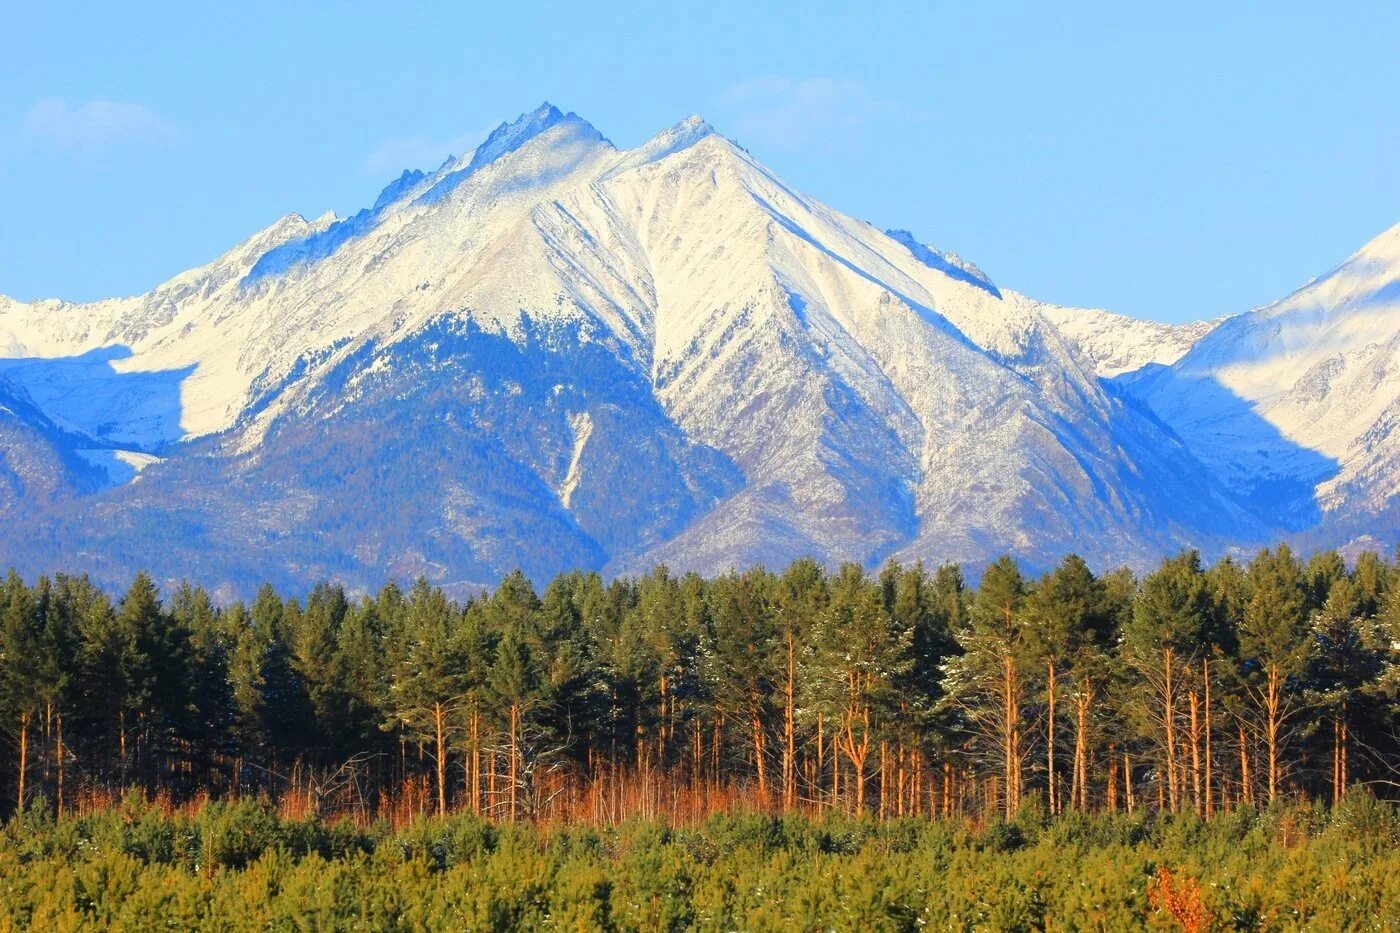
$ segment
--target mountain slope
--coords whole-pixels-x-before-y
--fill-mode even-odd
[[[1220,321],[1198,321],[1185,324],[1169,324],[1141,320],[1097,309],[1070,308],[1036,302],[1023,296],[1013,295],[1014,299],[1029,301],[1069,340],[1088,356],[1101,376],[1112,377],[1136,371],[1152,364],[1169,365],[1177,361],[1218,325]]]
[[[1397,494],[1394,468],[1400,447],[1396,426],[1400,405],[1400,228],[1398,224],[1372,241],[1334,269],[1280,301],[1225,321],[1170,367],[1146,370],[1125,380],[1133,392],[1147,403],[1224,479],[1265,513],[1276,515],[1295,530],[1307,530],[1322,520],[1345,521],[1349,514],[1385,511]]]

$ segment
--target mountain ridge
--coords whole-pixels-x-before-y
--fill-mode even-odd
[[[659,561],[706,572],[803,556],[874,563],[889,558],[982,562],[1008,550],[1035,567],[1074,549],[1101,566],[1145,562],[1184,545],[1221,553],[1277,534],[1276,502],[1247,486],[1204,432],[1175,417],[1160,371],[1182,385],[1193,352],[1236,319],[1175,327],[1046,304],[996,286],[975,266],[901,231],[883,232],[803,195],[696,116],[622,151],[583,119],[547,104],[495,129],[481,146],[430,171],[406,170],[368,208],[345,220],[288,215],[215,260],[139,296],[84,306],[0,299],[0,377],[20,386],[50,421],[111,452],[120,480],[29,512],[14,502],[0,509],[21,527],[53,529],[51,552],[29,558],[40,569],[68,549],[105,550],[104,572],[159,560],[167,576],[241,548],[229,587],[246,586],[254,573],[295,584],[316,573],[367,584],[384,570],[469,585],[522,565],[538,576],[576,565],[626,573]],[[1393,447],[1380,414],[1352,439],[1380,450],[1328,491],[1327,515],[1345,515],[1356,495],[1382,507],[1394,494],[1377,475]],[[376,529],[332,513],[374,500],[402,527]],[[1309,437],[1280,431],[1277,452],[1306,461]],[[164,558],[147,539],[164,522],[178,529]],[[14,459],[39,442],[16,432],[0,453]],[[1398,329],[1385,304],[1374,332]]]

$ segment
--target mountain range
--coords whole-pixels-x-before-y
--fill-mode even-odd
[[[475,151],[392,181],[372,206],[348,218],[286,216],[213,261],[138,296],[86,304],[0,299],[0,561],[31,575],[64,568],[116,585],[143,567],[164,581],[197,578],[230,599],[266,580],[286,589],[329,577],[359,589],[418,575],[466,591],[520,568],[538,579],[567,568],[630,574],[657,563],[709,573],[810,555],[824,562],[961,561],[974,568],[1008,551],[1036,570],[1073,550],[1098,567],[1140,566],[1188,545],[1217,555],[1287,538],[1311,547],[1388,544],[1400,531],[1400,225],[1283,300],[1230,318],[1178,326],[1044,303],[998,286],[975,265],[901,230],[879,230],[798,192],[696,116],[622,151],[579,116],[546,105],[496,129]]]

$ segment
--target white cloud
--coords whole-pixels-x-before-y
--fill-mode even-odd
[[[131,143],[157,143],[169,141],[177,135],[175,128],[161,116],[142,104],[99,99],[91,100],[72,108],[64,98],[49,98],[39,102],[24,115],[22,122],[23,130],[28,137],[62,149],[90,150]]]
[[[798,79],[783,77],[762,77],[731,84],[721,94],[719,105],[729,119],[735,136],[741,143],[751,141],[787,149],[818,147],[829,150],[857,146],[873,122],[902,110],[898,102],[878,97],[864,82],[817,76]]]
[[[423,136],[390,137],[380,141],[365,159],[361,167],[364,172],[378,177],[397,174],[405,169],[435,170],[448,155],[459,156],[474,149],[488,134],[489,129],[474,133],[467,133],[441,139]]]

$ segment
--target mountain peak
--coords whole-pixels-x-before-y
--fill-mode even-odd
[[[434,203],[443,199],[464,180],[480,169],[517,150],[554,127],[568,123],[574,124],[576,129],[602,140],[602,136],[593,126],[573,112],[565,113],[546,101],[534,110],[521,115],[511,122],[503,122],[463,161],[459,160],[458,167],[447,172],[418,198],[421,203]]]
[[[692,115],[656,135],[640,146],[623,154],[618,162],[608,173],[608,177],[663,159],[670,155],[688,148],[717,133],[700,115]]]
[[[1363,256],[1371,259],[1389,262],[1400,262],[1400,222],[1370,240],[1357,254]]]
[[[513,121],[500,123],[476,149],[464,169],[469,171],[488,163],[514,150],[569,117],[584,123],[575,113],[566,115],[547,100],[534,110],[522,114]]]

